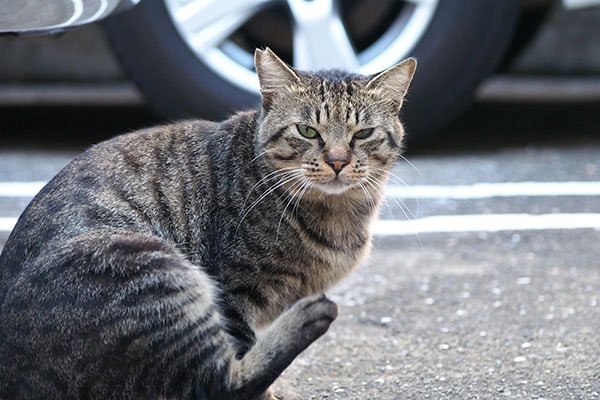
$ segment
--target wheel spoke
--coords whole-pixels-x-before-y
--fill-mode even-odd
[[[294,20],[294,66],[300,69],[310,70],[332,68],[341,68],[352,71],[357,69],[359,65],[357,56],[347,32],[344,26],[334,0],[315,0],[311,1],[301,0],[287,0]]]
[[[176,9],[173,17],[178,24],[181,30],[187,34],[192,45],[197,52],[205,51],[220,44],[259,10],[272,0],[194,0],[184,6]]]
[[[395,0],[408,7],[399,7],[400,11],[383,35],[357,52],[353,45],[352,39],[343,22],[342,11],[346,4],[344,0],[287,0],[293,23],[293,61],[296,68],[307,70],[338,68],[368,74],[380,72],[409,54],[429,26],[440,0]],[[175,26],[188,46],[193,50],[197,57],[215,73],[228,82],[253,93],[259,89],[252,63],[252,49],[229,40],[232,34],[251,19],[255,14],[272,3],[281,2],[285,0],[157,0],[164,1]],[[265,32],[269,26],[256,26],[252,29],[276,36],[278,32]]]

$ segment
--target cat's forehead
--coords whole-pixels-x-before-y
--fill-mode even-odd
[[[367,76],[346,73],[342,71],[330,70],[305,75],[303,80],[304,88],[307,95],[303,98],[306,102],[303,106],[303,113],[306,119],[313,120],[322,126],[330,123],[348,125],[355,125],[366,120],[367,114],[362,111],[372,103],[371,95],[366,88]]]
[[[368,78],[362,75],[349,73],[338,70],[327,70],[306,74],[304,82],[310,90],[324,97],[334,95],[339,97],[346,96],[358,95],[364,90],[364,86]]]

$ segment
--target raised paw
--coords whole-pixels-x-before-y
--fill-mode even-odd
[[[270,388],[260,397],[255,400],[303,400],[306,398],[301,395],[293,389],[289,387],[284,388],[286,389],[280,388],[276,389]],[[283,390],[285,395],[281,394]]]
[[[279,324],[282,330],[286,330],[293,338],[292,342],[304,347],[311,343],[325,333],[338,314],[337,305],[326,297],[323,293],[309,297],[300,300],[290,307],[280,318]]]
[[[324,334],[328,329],[331,323],[337,318],[338,312],[338,308],[336,304],[327,298],[323,293],[306,299],[306,303],[302,304],[302,317],[305,318],[301,328],[304,335],[316,338]]]
[[[248,353],[240,361],[235,376],[236,385],[234,391],[235,395],[232,399],[242,398],[247,399],[249,392],[254,396],[260,394],[257,400],[278,400],[278,397],[267,389],[292,361],[313,342],[327,331],[331,323],[337,316],[337,305],[328,299],[322,294],[302,299],[284,311],[264,333]],[[247,397],[235,397],[243,394]]]
[[[285,400],[283,396],[280,395],[275,393],[270,389],[262,395],[263,396],[256,400]]]

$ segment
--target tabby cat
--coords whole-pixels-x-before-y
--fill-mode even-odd
[[[263,99],[260,110],[239,113],[224,122],[190,121],[133,132],[98,144],[73,160],[36,196],[20,218],[0,257],[0,399],[274,399],[269,387],[300,352],[325,333],[337,314],[337,307],[321,293],[352,271],[368,254],[371,240],[369,226],[376,213],[390,168],[399,153],[403,130],[398,114],[417,63],[412,58],[372,77],[332,71],[310,73],[293,70],[268,49],[254,54]]]

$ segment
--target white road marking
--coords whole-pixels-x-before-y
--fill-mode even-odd
[[[412,220],[379,220],[374,222],[372,226],[372,234],[380,236],[386,236],[409,235],[429,233],[471,232],[482,231],[490,232],[505,231],[536,230],[565,229],[583,229],[588,228],[600,230],[600,213],[566,213],[564,214],[541,214],[537,215],[527,214],[493,214],[471,215],[443,215],[420,218]]]
[[[471,185],[416,185],[404,187],[392,185],[386,189],[386,195],[391,197],[435,199],[476,199],[496,197],[539,196],[593,196],[600,195],[600,181],[592,182],[517,182],[495,183],[479,183]],[[44,186],[46,182],[0,182],[0,197],[33,197]]]
[[[558,229],[582,229],[587,228],[600,229],[600,213],[571,213],[569,214],[543,214],[539,215],[523,214],[446,215],[431,216],[410,220],[379,220],[374,223],[372,228],[374,235],[406,235],[433,232],[443,233],[448,232],[496,231]],[[389,186],[385,195],[392,197],[438,199],[476,199],[498,197],[539,196],[593,196],[600,195],[600,182],[512,182],[507,183],[482,183],[471,185],[441,186],[427,185],[418,185],[405,187]],[[0,197],[33,197],[44,186],[46,182],[0,182]],[[12,230],[18,219],[13,217],[0,217],[0,231],[6,232]]]
[[[498,197],[539,196],[591,196],[600,195],[600,182],[517,182],[495,183],[479,183],[471,185],[418,185],[402,187],[400,186],[387,186],[386,195],[392,197],[400,197],[408,199],[415,198],[442,199],[476,199]]]
[[[0,217],[0,232],[8,232],[12,231],[12,230],[16,224],[17,220],[17,218],[9,217]]]
[[[493,214],[471,215],[443,215],[426,217],[412,220],[379,220],[374,222],[372,226],[372,234],[379,236],[396,236],[432,233],[475,232],[484,231],[488,232],[534,230],[569,229],[593,229],[600,230],[600,213],[572,213],[570,214],[542,214],[538,215],[524,214]],[[0,232],[10,232],[17,222],[17,218],[9,217],[0,217]]]
[[[36,195],[42,188],[47,182],[0,182],[0,197],[32,197]]]

